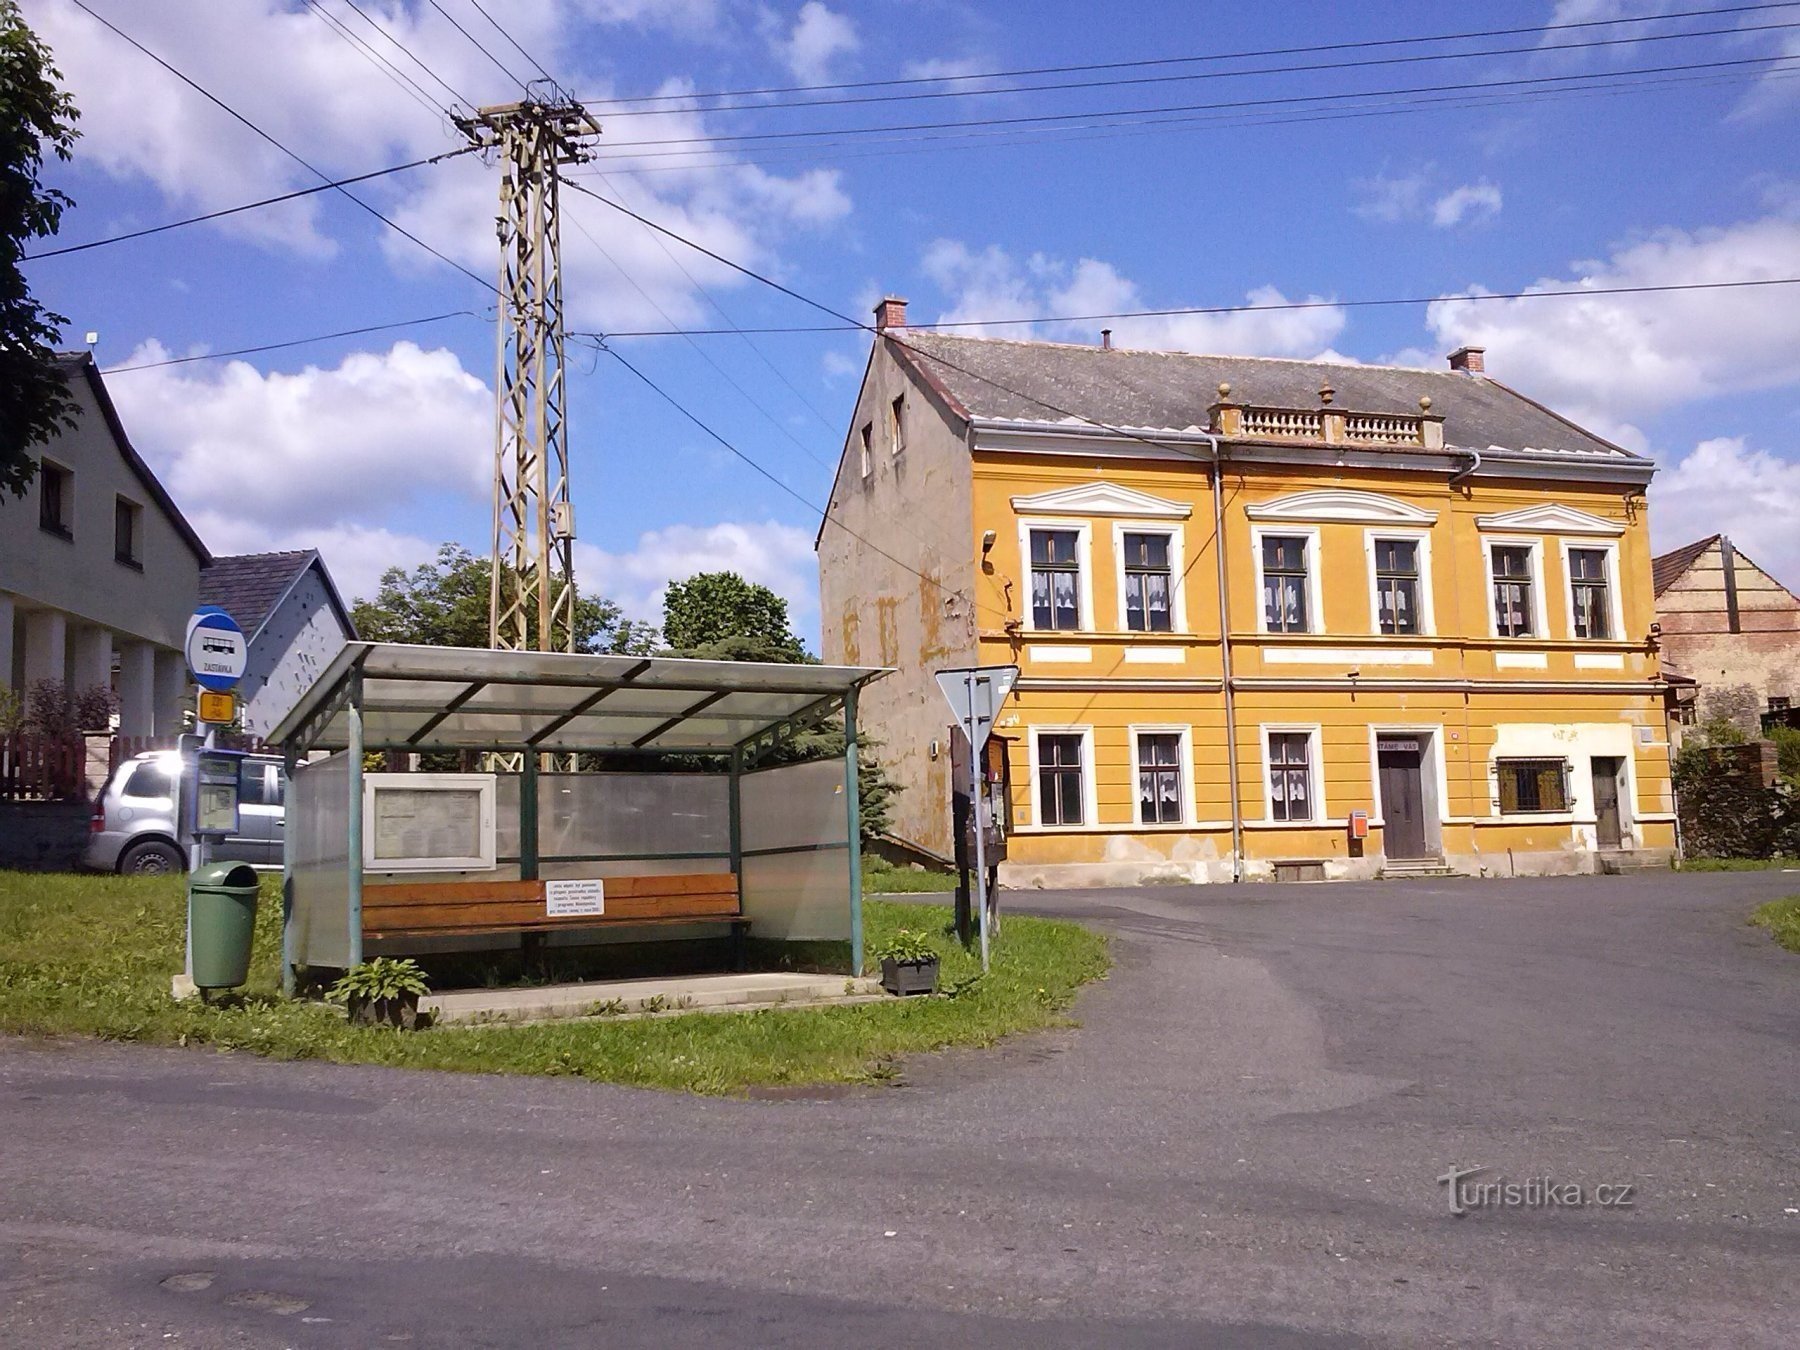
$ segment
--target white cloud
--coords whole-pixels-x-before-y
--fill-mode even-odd
[[[1800,310],[1790,287],[1769,287],[1472,303],[1445,300],[1430,305],[1426,319],[1441,351],[1467,343],[1486,346],[1488,370],[1593,429],[1642,443],[1632,421],[1697,398],[1788,385],[1800,377]],[[1574,278],[1545,278],[1528,290],[1641,286],[1793,276],[1800,249],[1800,218],[1779,214],[1723,228],[1697,231],[1663,230],[1618,247],[1606,259],[1573,264]]]
[[[675,525],[643,532],[631,550],[616,553],[577,543],[575,563],[578,582],[583,592],[596,592],[618,602],[629,617],[660,622],[663,595],[669,583],[701,572],[729,570],[772,589],[789,602],[790,619],[797,633],[817,647],[817,570],[810,531],[770,520],[759,522],[723,522],[707,526]]]
[[[1748,446],[1743,437],[1720,437],[1701,442],[1683,459],[1659,473],[1652,485],[1650,518],[1656,547],[1660,552],[1715,533],[1725,533],[1752,559],[1790,587],[1800,586],[1800,532],[1793,523],[1800,518],[1800,463]]]
[[[1599,37],[1649,31],[1645,28],[1631,27],[1611,29],[1577,29],[1546,33],[1540,45],[1547,59],[1565,64],[1624,65],[1635,59],[1631,45],[1569,50],[1571,44],[1592,41]],[[1788,15],[1753,12],[1742,15],[1737,24],[1744,31],[1724,40],[1728,54],[1760,55],[1771,58],[1800,56],[1800,34],[1788,29],[1769,30],[1771,25],[1780,24]],[[1674,0],[1558,0],[1547,23],[1552,25],[1649,17],[1691,7],[1675,5]],[[1800,72],[1778,66],[1765,71],[1729,114],[1731,120],[1757,119],[1770,114],[1800,98]]]
[[[352,353],[334,368],[263,374],[244,362],[121,372],[107,382],[135,444],[213,550],[227,553],[314,546],[324,548],[344,590],[362,594],[387,564],[421,560],[435,546],[390,527],[395,516],[410,506],[449,498],[476,501],[485,493],[491,468],[492,393],[481,380],[464,370],[455,354],[400,341],[385,353]],[[161,359],[167,353],[154,341],[139,348],[125,364]]]
[[[209,8],[207,23],[196,23],[186,0],[139,0],[118,18],[123,28],[327,173],[353,173],[458,148],[462,135],[307,8],[293,8],[284,0],[245,0]],[[63,0],[33,0],[29,14],[49,41],[82,114],[78,159],[120,180],[152,185],[172,212],[226,207],[317,182],[311,174]],[[793,231],[825,228],[849,215],[851,203],[835,170],[811,169],[787,175],[709,155],[645,179],[609,170],[610,186],[576,169],[583,182],[723,254],[760,269],[778,267],[780,246]],[[658,304],[677,322],[699,317],[695,283],[732,289],[747,280],[576,192],[565,192],[564,255],[571,317],[585,326],[659,324]],[[498,174],[472,156],[357,186],[353,191],[484,280],[494,274]],[[647,0],[511,0],[504,21],[523,45],[585,97],[610,95],[609,82],[585,75],[569,41],[578,21],[653,24],[699,32],[718,19],[713,0],[684,0],[665,9]],[[378,236],[392,267],[405,274],[444,273],[443,264],[331,193],[243,214],[203,227],[324,258],[337,248],[331,231]],[[389,0],[362,6],[377,23],[473,103],[517,97],[517,88],[431,8]],[[615,112],[604,119],[603,155],[617,155],[641,141],[705,136],[710,125],[697,111],[630,117]],[[352,10],[334,4],[327,9],[422,86],[433,101],[451,99]],[[245,59],[245,53],[280,53],[281,79],[270,80],[266,61]],[[691,92],[692,83],[670,79],[657,93]]]
[[[1352,191],[1359,199],[1352,207],[1353,213],[1365,219],[1386,223],[1395,223],[1420,216],[1423,212],[1427,187],[1427,174],[1422,171],[1413,174],[1394,176],[1377,174],[1369,178],[1352,180]]]
[[[1440,228],[1447,228],[1462,224],[1465,220],[1476,221],[1490,219],[1499,214],[1502,207],[1502,196],[1499,187],[1484,179],[1474,183],[1460,186],[1440,196],[1432,205],[1431,218],[1433,225]]]
[[[831,10],[820,0],[807,0],[798,13],[795,24],[787,37],[777,44],[777,50],[794,75],[804,85],[826,84],[832,77],[832,67],[839,57],[855,53],[861,45],[854,23],[846,16]]]
[[[1427,165],[1413,173],[1401,175],[1380,174],[1352,181],[1352,212],[1363,219],[1383,223],[1426,221],[1439,228],[1449,228],[1465,222],[1490,219],[1502,209],[1501,189],[1487,179],[1443,189],[1434,165]]]
[[[1037,253],[1022,261],[994,245],[975,253],[959,240],[939,239],[928,247],[921,263],[926,274],[953,299],[937,322],[990,321],[1056,315],[1100,315],[1159,308],[1147,302],[1138,286],[1105,261],[1084,258],[1072,264]],[[1313,357],[1329,345],[1345,328],[1346,313],[1336,305],[1324,304],[1319,309],[1159,316],[1108,320],[1118,346],[1236,354]],[[1085,342],[1097,341],[1099,321],[974,326],[957,331],[995,336],[1042,337]],[[1248,304],[1286,304],[1288,298],[1272,286],[1249,291]]]
[[[410,570],[436,557],[440,543],[407,533],[365,525],[343,525],[270,533],[231,517],[211,513],[193,522],[216,554],[318,548],[346,604],[375,596],[383,573],[395,566]]]

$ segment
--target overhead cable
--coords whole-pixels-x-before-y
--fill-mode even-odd
[[[85,0],[70,0],[74,5],[248,129],[330,186],[329,176],[253,121],[91,8]],[[498,294],[496,286],[426,242],[341,185],[335,185],[334,190],[402,236],[477,283],[485,290]]]

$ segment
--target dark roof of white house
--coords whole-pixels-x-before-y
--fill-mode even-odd
[[[958,414],[968,420],[1062,425],[1098,423],[1133,431],[1184,431],[1208,428],[1221,383],[1230,383],[1232,402],[1274,408],[1316,408],[1323,383],[1334,388],[1333,404],[1352,411],[1417,416],[1422,395],[1431,398],[1431,412],[1443,416],[1446,447],[1648,462],[1485,375],[1390,366],[1185,353],[960,336],[908,328],[887,330],[891,351],[942,392]]]
[[[354,636],[352,621],[317,550],[288,551],[216,557],[200,576],[199,603],[218,606],[228,612],[248,637],[253,638],[309,566],[317,565],[327,592],[347,630]]]
[[[122,458],[204,568],[211,559],[210,552],[158,479],[131,443],[96,362],[90,351],[56,353],[56,364],[66,383],[78,378],[85,381]]]

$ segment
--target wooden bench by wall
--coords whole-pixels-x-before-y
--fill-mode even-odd
[[[512,931],[535,932],[644,924],[696,923],[710,920],[748,926],[742,915],[737,876],[731,873],[605,878],[604,916],[550,917],[546,915],[544,881],[412,881],[364,885],[363,926],[366,938],[430,936]]]

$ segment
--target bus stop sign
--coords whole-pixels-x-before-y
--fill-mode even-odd
[[[938,671],[935,677],[957,721],[967,735],[973,753],[977,757],[991,734],[999,711],[1015,684],[1019,674],[1019,666],[1009,665]]]

